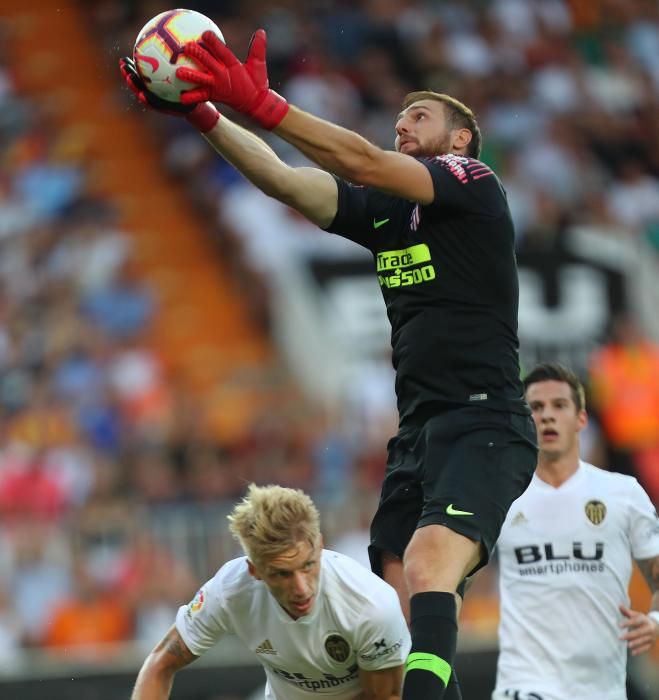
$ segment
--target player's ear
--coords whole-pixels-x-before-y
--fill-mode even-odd
[[[462,129],[457,129],[452,132],[453,145],[453,149],[457,150],[461,150],[466,148],[471,141],[473,136],[471,130],[464,128],[460,128]]]
[[[248,570],[249,574],[257,580],[262,580],[262,577],[253,563],[248,559],[247,562]]]
[[[578,412],[578,426],[579,432],[583,431],[587,427],[588,423],[588,415],[585,409]]]

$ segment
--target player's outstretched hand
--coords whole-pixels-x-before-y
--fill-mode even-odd
[[[252,118],[264,128],[272,129],[280,123],[288,111],[288,105],[285,99],[269,88],[266,60],[266,32],[260,28],[252,37],[245,63],[241,63],[227,46],[211,31],[204,32],[200,42],[192,42],[185,45],[184,53],[202,66],[206,70],[198,70],[186,67],[178,68],[176,74],[179,79],[193,83],[198,86],[181,94],[181,100],[185,103],[196,103],[202,100],[209,100],[223,103]]]
[[[620,623],[620,627],[627,631],[620,638],[627,642],[628,647],[632,656],[641,654],[650,650],[655,642],[659,637],[659,626],[651,617],[640,612],[635,611],[621,604],[619,608],[625,619]]]
[[[132,58],[123,56],[119,61],[120,70],[128,87],[142,105],[146,107],[165,114],[182,117],[203,133],[212,130],[219,118],[219,113],[214,106],[200,101],[195,102],[181,103],[165,100],[156,95],[149,90],[139,74]]]

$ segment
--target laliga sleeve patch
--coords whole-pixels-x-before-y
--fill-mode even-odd
[[[202,608],[204,604],[205,600],[205,593],[203,588],[200,588],[193,599],[188,605],[187,610],[188,618],[195,614],[199,612]]]

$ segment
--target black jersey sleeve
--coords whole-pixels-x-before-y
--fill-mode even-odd
[[[335,178],[338,186],[338,202],[337,213],[333,221],[325,230],[353,241],[371,250],[373,244],[374,232],[378,227],[380,222],[388,221],[392,211],[392,198],[371,188],[351,184],[339,178]]]
[[[432,206],[437,209],[451,210],[480,215],[498,217],[507,209],[507,202],[505,192],[495,173],[484,162],[464,156],[452,154],[447,154],[430,158],[424,158],[420,161],[428,168],[434,184],[435,198]]]

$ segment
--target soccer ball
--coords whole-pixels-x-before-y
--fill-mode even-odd
[[[184,9],[174,9],[159,14],[148,21],[138,34],[133,51],[133,56],[137,70],[144,81],[148,89],[159,97],[172,102],[179,102],[181,92],[196,87],[192,84],[181,80],[175,75],[177,67],[186,66],[198,69],[198,64],[193,60],[182,53],[183,45],[189,42],[200,40],[202,33],[207,30],[213,31],[224,43],[224,38],[219,28],[206,16],[195,11]]]

